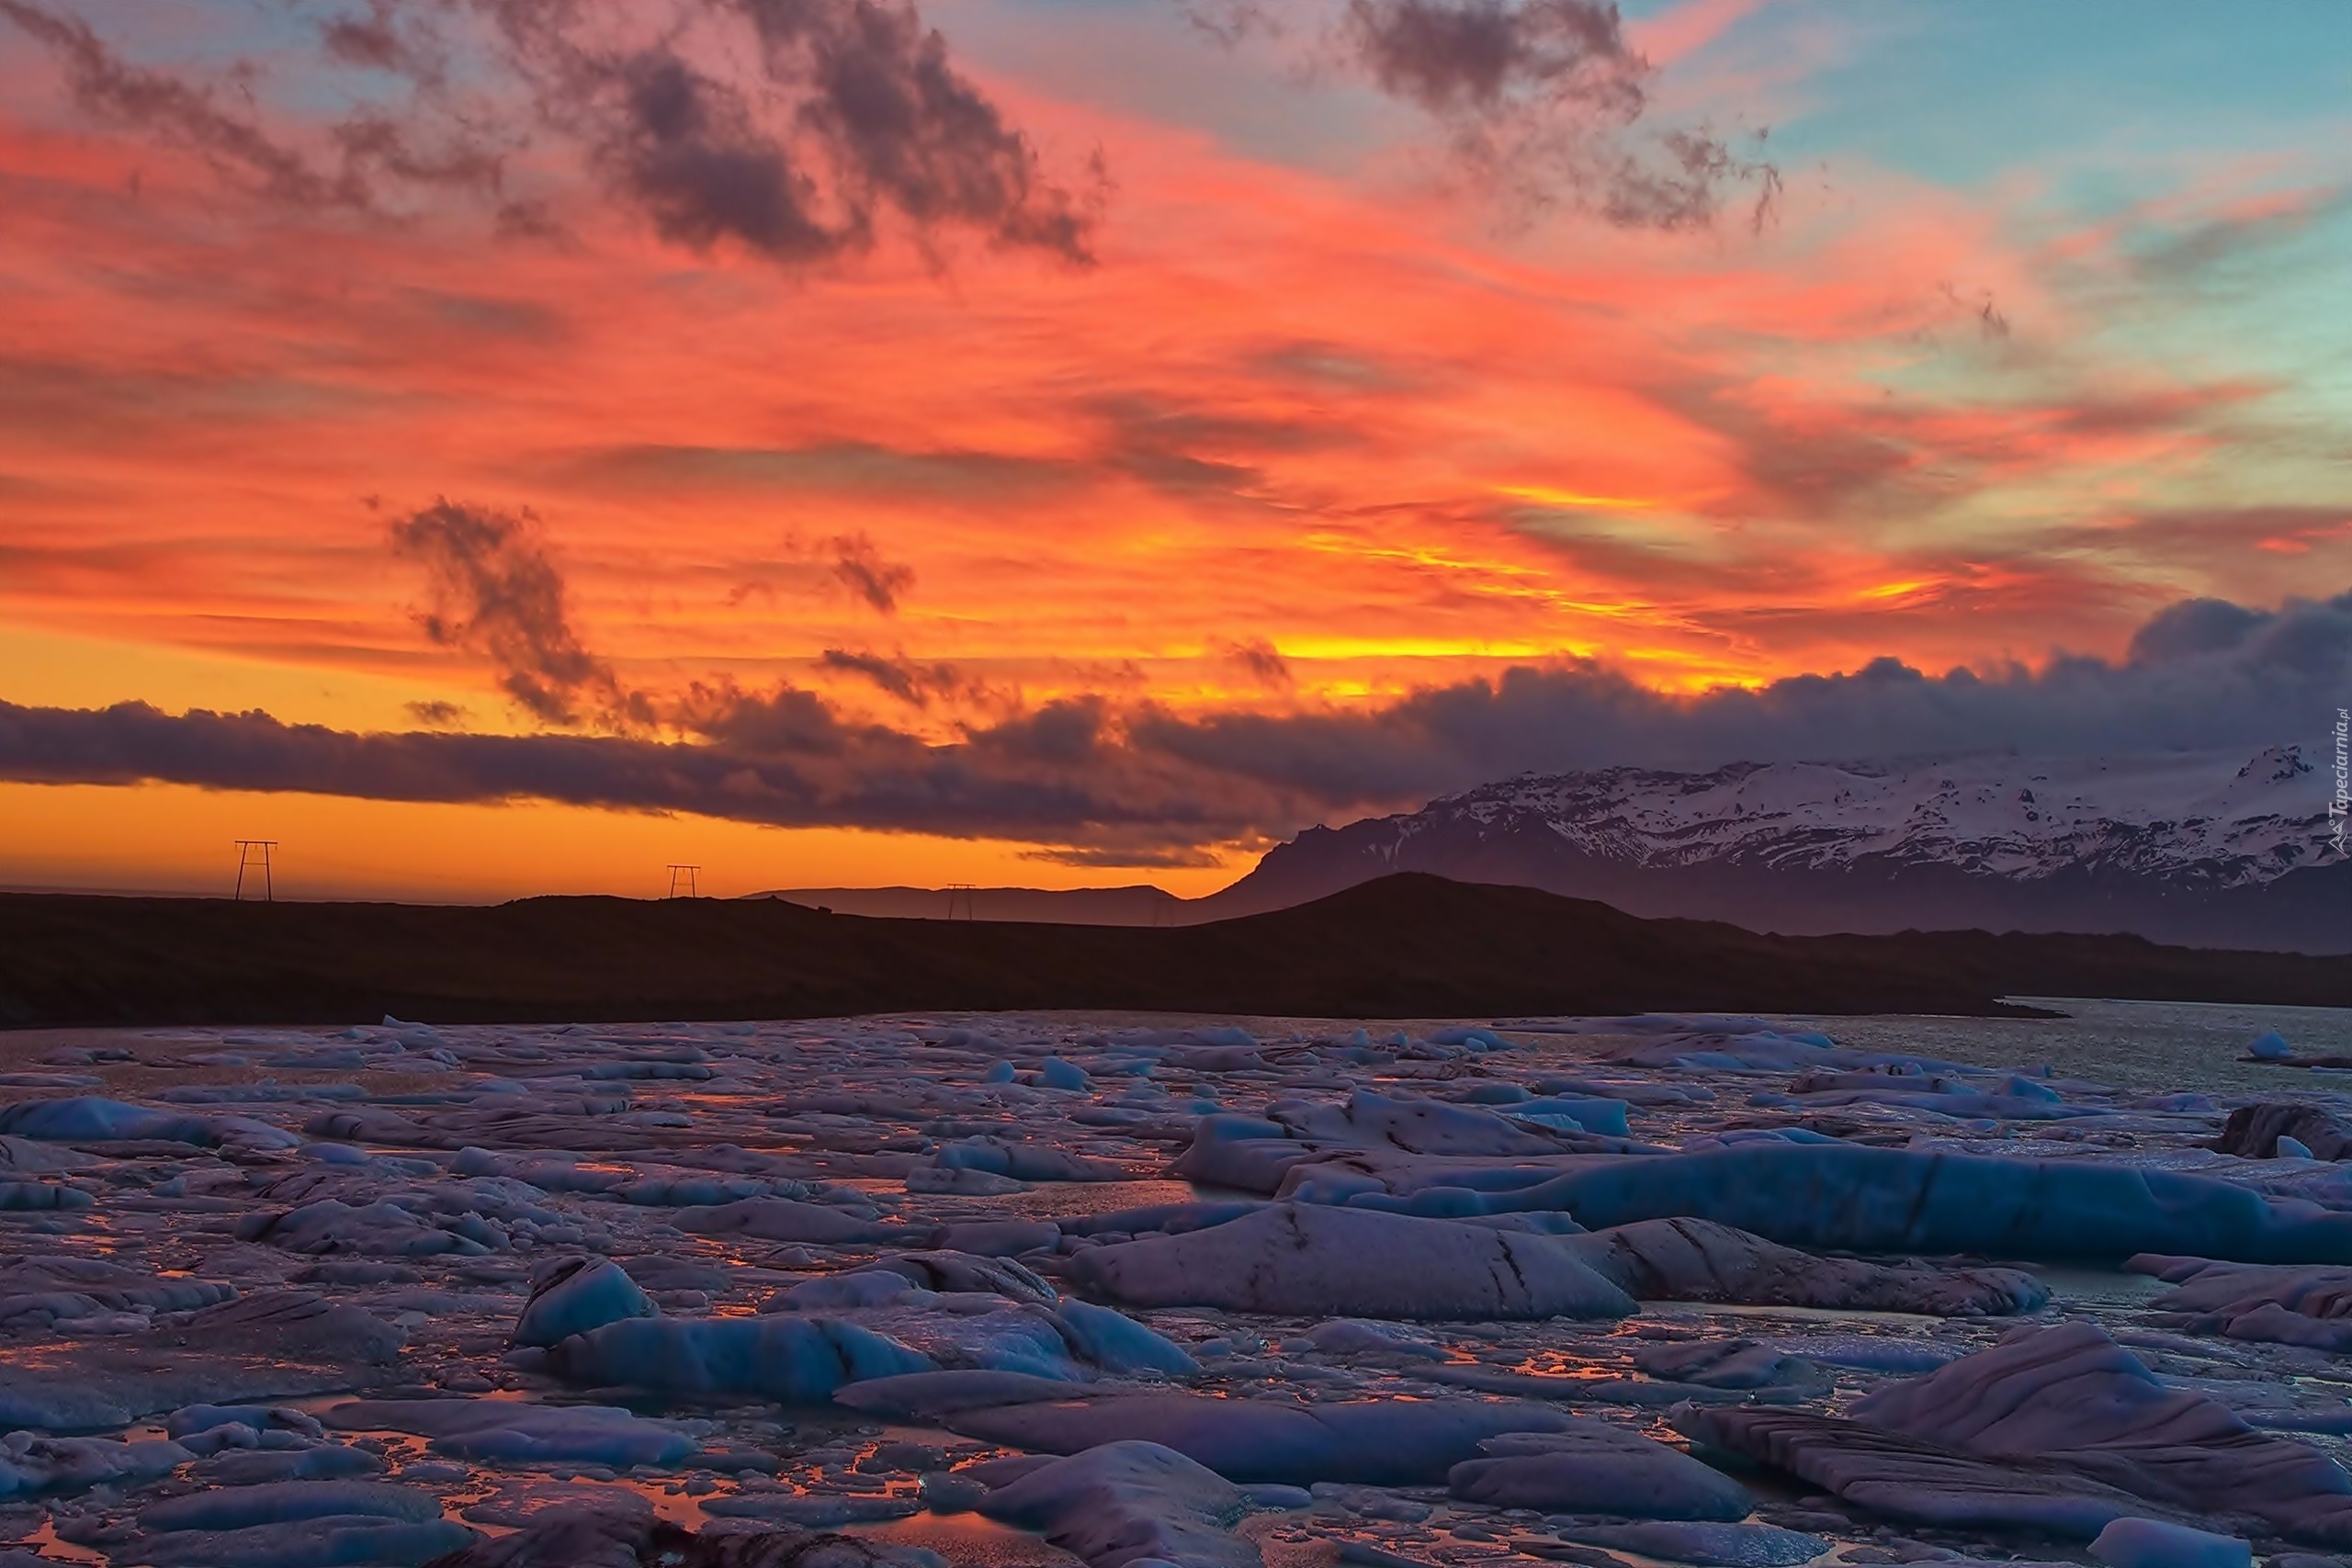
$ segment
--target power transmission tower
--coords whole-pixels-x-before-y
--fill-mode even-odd
[[[696,876],[699,869],[698,865],[671,864],[668,868],[670,874],[669,898],[689,897],[698,897]]]
[[[955,883],[947,885],[947,919],[951,920],[960,918],[968,920],[976,920],[976,885],[968,883]]]
[[[261,901],[274,901],[274,886],[272,874],[272,857],[277,840],[239,840],[234,841],[240,852],[240,858],[233,898],[242,902],[249,872],[258,872]]]

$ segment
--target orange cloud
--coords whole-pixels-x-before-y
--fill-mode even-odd
[[[2201,188],[2103,227],[1857,164],[1833,197],[1792,193],[1773,228],[1671,234],[1575,220],[1499,229],[1491,209],[1381,163],[1261,156],[1195,130],[957,67],[1001,131],[979,165],[1010,183],[928,224],[914,185],[891,186],[851,243],[854,203],[823,208],[831,244],[786,266],[750,214],[702,215],[541,149],[502,167],[544,222],[377,171],[368,202],[299,202],[100,115],[21,40],[0,52],[0,605],[16,625],[140,653],[139,674],[74,704],[155,696],[199,706],[231,663],[286,672],[272,711],[372,731],[407,702],[467,709],[472,728],[522,732],[572,711],[547,671],[589,659],[594,684],[674,715],[701,692],[799,688],[936,743],[1093,698],[1189,716],[1360,711],[1531,662],[1594,658],[1683,694],[1900,658],[1925,668],[2119,650],[2153,606],[2189,592],[2269,599],[2352,569],[2340,504],[2278,468],[2227,510],[2294,389],[2274,371],[2117,345],[2113,288],[2147,284],[2155,230],[2184,235],[2173,267],[2326,209],[2324,181],[2229,200]],[[533,513],[563,574],[565,632],[532,672],[489,634],[425,636],[436,579],[391,531],[444,495],[497,517]],[[1632,43],[1662,65],[1766,7],[1692,0],[1636,28]],[[262,105],[253,125],[323,170],[320,125]],[[1100,146],[1115,189],[1090,206],[1084,152]],[[717,55],[684,56],[712,95]]]

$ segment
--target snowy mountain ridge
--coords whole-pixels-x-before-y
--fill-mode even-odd
[[[1707,918],[1788,934],[1969,929],[2130,933],[2190,945],[2352,953],[2352,861],[2330,847],[2330,776],[2315,749],[2278,744],[2251,755],[2211,752],[2077,759],[1986,754],[1896,761],[1736,763],[1701,773],[1624,767],[1504,780],[1439,798],[1418,810],[1306,831],[1270,852],[1248,877],[1201,904],[1206,919],[1287,907],[1395,872],[1424,872],[1460,881],[1520,885],[1611,903],[1638,916]]]
[[[2311,862],[2327,837],[2327,783],[2298,746],[2276,746],[2241,762],[2211,754],[2055,761],[1985,754],[1917,764],[1741,763],[1702,773],[1623,768],[1555,775],[1525,775],[1438,799],[1418,812],[1388,818],[1399,846],[1445,822],[1498,829],[1536,827],[1588,855],[1641,865],[1678,865],[1721,859],[1820,870],[1870,855],[2030,881],[2073,866],[2104,866],[2158,875],[2188,875],[2218,886],[2259,885]]]

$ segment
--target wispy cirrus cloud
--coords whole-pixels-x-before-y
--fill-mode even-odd
[[[883,615],[896,615],[902,596],[915,585],[916,573],[907,563],[887,560],[865,533],[834,536],[824,543],[832,557],[831,578],[854,598]]]

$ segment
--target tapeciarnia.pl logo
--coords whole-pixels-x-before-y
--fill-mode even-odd
[[[2352,709],[2339,707],[2334,729],[2333,792],[2329,808],[2332,847],[2341,855],[2346,851],[2347,818],[2352,816]]]

